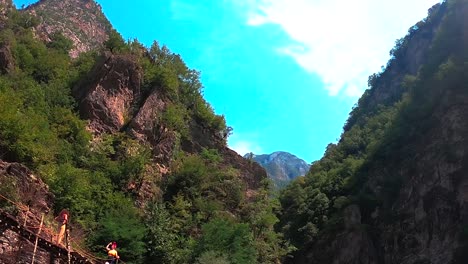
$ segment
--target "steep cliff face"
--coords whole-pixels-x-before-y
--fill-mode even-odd
[[[56,32],[60,32],[69,39],[73,41],[74,45],[70,53],[73,58],[84,52],[101,47],[103,42],[107,40],[112,27],[110,23],[102,12],[100,5],[93,0],[42,0],[27,7],[24,11],[37,16],[42,20],[36,29],[37,33],[41,39],[49,41],[52,34]]]
[[[263,181],[267,176],[262,166],[247,161],[226,146],[226,138],[230,130],[222,116],[216,114],[203,97],[199,72],[188,68],[180,56],[155,43],[148,49],[136,41],[126,43],[114,30],[105,47],[72,59],[67,54],[69,42],[52,31],[59,31],[79,44],[73,36],[82,28],[81,19],[92,13],[94,1],[63,1],[43,0],[25,10],[41,17],[41,24],[36,29],[37,19],[21,12],[8,12],[5,27],[13,30],[0,32],[7,35],[12,44],[5,47],[5,55],[12,54],[13,72],[9,71],[8,56],[0,56],[1,80],[5,84],[0,91],[0,158],[9,162],[18,162],[27,166],[48,183],[56,199],[46,203],[56,211],[67,208],[71,213],[73,257],[80,258],[79,251],[95,260],[80,248],[84,243],[97,254],[109,240],[118,241],[123,261],[135,262],[190,263],[204,254],[195,244],[206,245],[204,236],[209,237],[202,227],[211,223],[232,226],[234,231],[238,226],[245,230],[232,235],[245,242],[250,264],[257,258],[263,263],[276,262],[288,251],[272,227],[276,219]],[[0,258],[6,263],[31,263],[31,243],[38,225],[38,218],[49,209],[29,211],[32,215],[25,225],[17,225],[24,220],[17,208],[1,203],[0,222],[11,224],[2,227]],[[58,254],[64,257],[63,248],[43,241],[37,260],[43,263],[52,263]],[[28,193],[11,177],[7,177],[0,185],[0,193],[14,197],[24,190],[26,200]],[[92,42],[98,38],[85,32],[84,39]],[[220,252],[232,258],[230,245]],[[94,28],[97,17],[91,17],[88,29]],[[48,213],[46,221],[54,224],[53,213]],[[263,217],[269,220],[257,225]],[[42,186],[32,186],[40,191]],[[42,196],[34,199],[41,202]]]
[[[3,194],[9,194],[10,198],[8,199],[15,199],[17,202],[29,207],[29,210],[27,214],[20,212],[20,219],[28,219],[32,225],[39,225],[41,213],[46,213],[50,211],[53,198],[46,184],[25,166],[18,163],[9,163],[0,160],[0,182],[2,186]],[[1,201],[6,204],[4,197]]]
[[[465,232],[468,222],[468,162],[468,140],[466,136],[468,132],[468,124],[465,117],[468,112],[468,94],[448,90],[443,93],[440,104],[436,107],[431,118],[432,127],[413,144],[414,148],[411,155],[404,158],[395,153],[392,158],[399,161],[386,163],[385,160],[377,162],[368,168],[368,173],[371,177],[367,185],[376,195],[384,200],[388,199],[389,177],[399,180],[401,187],[388,204],[376,207],[371,215],[361,217],[361,209],[354,205],[346,209],[344,215],[345,230],[339,233],[329,234],[308,250],[308,254],[303,258],[296,259],[295,263],[310,263],[311,259],[319,263],[429,263],[433,264],[452,263],[463,263],[467,262]]]
[[[368,85],[376,87],[376,89],[368,89],[358,101],[359,108],[353,110],[344,129],[349,130],[354,124],[362,124],[365,120],[364,115],[372,115],[379,106],[390,106],[399,101],[403,93],[407,91],[407,87],[402,84],[406,75],[416,75],[420,67],[426,63],[428,59],[427,55],[430,49],[432,43],[440,27],[443,18],[442,14],[446,8],[446,5],[436,5],[428,10],[429,15],[427,19],[418,23],[409,29],[409,34],[401,39],[397,40],[397,45],[391,52],[392,58],[388,63],[386,69],[381,73],[370,76]]]
[[[159,189],[155,186],[154,181],[159,179],[169,172],[169,168],[175,151],[180,143],[180,150],[190,153],[199,153],[204,149],[217,149],[222,157],[226,166],[232,166],[240,171],[241,176],[247,184],[247,194],[259,187],[261,182],[266,176],[265,170],[256,163],[252,164],[227,147],[223,138],[215,131],[211,130],[195,120],[190,123],[190,133],[192,140],[184,139],[180,140],[174,130],[169,128],[162,120],[163,114],[166,110],[169,102],[160,89],[155,88],[145,94],[141,93],[142,71],[134,57],[127,55],[114,55],[106,52],[99,60],[85,79],[74,87],[73,93],[78,102],[81,116],[88,121],[88,128],[97,138],[104,133],[110,134],[118,132],[123,132],[135,138],[145,146],[149,146],[152,152],[153,165],[147,168],[149,177],[145,177],[136,190],[140,198],[138,203],[143,204],[159,194]]]
[[[465,117],[468,112],[468,93],[451,90],[446,90],[441,94],[440,103],[434,110],[431,118],[432,126],[418,139],[414,149],[414,156],[409,160],[399,162],[400,170],[396,177],[402,178],[400,191],[391,209],[392,214],[396,221],[386,223],[388,215],[377,214],[373,223],[377,224],[377,230],[384,231],[377,237],[383,254],[381,259],[386,263],[466,263],[466,255],[460,259],[459,253],[464,254],[461,239],[468,222],[468,165],[468,141],[466,137],[468,130],[468,124]],[[385,170],[390,171],[390,168],[381,168],[373,167],[370,171],[374,176],[369,184],[378,194],[382,186],[382,178],[386,177]]]
[[[348,129],[357,124],[365,124],[364,115],[371,116],[367,110],[369,106],[402,100],[404,104],[380,146],[367,160],[359,172],[363,185],[360,196],[365,202],[350,205],[340,212],[344,223],[334,231],[324,231],[315,242],[303,250],[303,255],[299,254],[293,263],[386,263],[421,264],[464,263],[468,262],[466,229],[468,225],[468,140],[467,136],[468,130],[468,94],[466,88],[466,48],[468,44],[468,5],[466,1],[448,1],[433,8],[433,13],[419,29],[413,29],[396,58],[361,100],[358,108],[354,112],[356,119],[351,118]],[[417,75],[414,85],[402,85],[402,81],[407,74]]]
[[[141,70],[131,56],[115,56],[111,54],[104,54],[92,70],[88,77],[75,87],[74,92],[76,98],[79,103],[80,112],[83,117],[89,121],[89,129],[97,134],[118,132],[132,117],[135,113],[134,105],[138,101],[140,94]]]

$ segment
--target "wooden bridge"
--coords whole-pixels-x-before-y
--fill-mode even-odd
[[[14,192],[0,193],[0,264],[32,264],[36,263],[65,264],[79,263],[88,264],[103,264],[108,261],[107,258],[101,258],[94,255],[88,250],[82,248],[80,239],[75,239],[70,236],[69,228],[66,229],[64,242],[66,246],[55,243],[57,236],[57,231],[56,222],[47,217],[53,200],[47,186],[26,167],[18,163],[11,163],[0,161],[0,180],[4,180],[8,182],[18,183]],[[118,264],[126,264],[121,259]]]
[[[82,249],[76,241],[73,241],[70,236],[68,228],[66,231],[65,236],[66,248],[51,241],[57,236],[57,235],[54,229],[49,228],[43,223],[44,217],[43,213],[39,226],[28,226],[27,213],[23,225],[19,222],[18,218],[0,209],[0,236],[5,236],[9,230],[25,241],[31,242],[34,246],[33,252],[24,252],[21,254],[26,254],[31,256],[31,260],[23,263],[44,263],[44,261],[35,260],[37,248],[48,254],[51,264],[58,264],[62,263],[75,264],[100,264],[106,263],[107,259],[94,256],[86,250]],[[21,211],[30,211],[23,204],[15,202],[0,194],[0,198],[6,201],[12,205],[17,209]],[[7,259],[9,263],[19,264],[18,257],[22,247],[19,245],[16,256],[11,256],[14,260]],[[125,262],[119,259],[119,263],[125,264]],[[0,263],[3,263],[1,258]]]
[[[39,232],[35,232],[20,224],[16,219],[16,218],[5,212],[0,211],[0,232],[3,233],[7,230],[10,230],[17,234],[24,239],[34,244],[39,248],[49,253],[51,257],[51,263],[56,263],[57,259],[61,263],[81,263],[96,264],[100,263],[99,259],[87,254],[82,252],[76,251],[59,246],[56,244],[37,234]],[[84,254],[89,255],[85,256]]]

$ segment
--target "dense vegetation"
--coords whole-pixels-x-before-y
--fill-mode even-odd
[[[279,227],[292,244],[301,249],[307,248],[319,239],[342,228],[343,224],[343,209],[350,204],[359,204],[364,224],[378,205],[383,210],[382,215],[388,213],[403,180],[398,177],[398,168],[391,164],[399,164],[408,167],[413,166],[404,160],[416,154],[413,143],[431,126],[437,125],[431,114],[441,95],[448,90],[466,93],[460,89],[467,83],[467,49],[463,45],[463,25],[459,22],[460,17],[454,15],[463,4],[463,0],[449,0],[431,9],[428,17],[410,29],[408,35],[396,42],[396,46],[391,52],[392,58],[382,72],[371,76],[369,80],[369,87],[351,113],[339,142],[328,146],[323,158],[313,164],[308,174],[293,181],[286,189],[281,192],[280,199],[282,210]],[[415,75],[406,75],[401,85],[403,95],[382,100],[377,105],[372,97],[378,87],[392,82],[392,70],[405,68],[403,56],[407,56],[408,43],[425,29],[433,29],[440,20],[441,25],[433,40],[426,62]],[[370,168],[385,167],[384,177],[378,184],[383,188],[379,194],[372,191],[367,184],[372,175],[369,175]],[[445,151],[451,151],[448,145]],[[391,215],[385,218],[391,220]]]
[[[76,234],[81,234],[82,243],[95,252],[102,253],[102,247],[112,240],[119,241],[119,252],[125,263],[275,263],[290,250],[272,226],[278,221],[274,213],[277,205],[269,199],[267,182],[257,195],[246,200],[244,183],[240,180],[238,171],[222,162],[222,157],[216,149],[205,149],[196,155],[179,151],[172,157],[171,174],[158,183],[163,192],[160,198],[149,202],[147,208],[139,209],[134,206],[134,197],[125,188],[130,181],[137,181],[147,173],[145,169],[152,161],[150,149],[124,133],[106,134],[94,141],[86,128],[86,122],[77,114],[77,104],[71,92],[89,73],[100,57],[102,51],[94,51],[84,54],[72,61],[68,55],[72,42],[60,34],[55,34],[48,44],[35,39],[32,29],[39,21],[35,18],[11,9],[4,29],[0,33],[0,46],[5,53],[11,55],[9,66],[4,68],[0,78],[0,160],[24,163],[44,179],[55,196],[54,210],[68,208],[72,213],[71,221]],[[104,46],[107,51],[131,57],[143,68],[143,95],[158,89],[169,102],[161,121],[182,139],[191,140],[190,125],[193,119],[213,131],[218,131],[226,137],[231,129],[226,126],[223,116],[216,115],[204,99],[198,72],[187,67],[181,58],[156,42],[148,49],[137,41],[124,41],[117,31],[113,31]]]
[[[468,53],[463,44],[463,29],[454,13],[465,0],[448,0],[430,10],[429,17],[410,29],[408,35],[397,41],[385,70],[369,77],[369,87],[351,113],[339,142],[328,146],[322,159],[314,163],[308,174],[293,181],[280,193],[279,201],[272,200],[267,181],[252,197],[246,197],[245,184],[239,177],[239,171],[227,164],[217,149],[204,149],[198,153],[187,153],[181,150],[180,141],[195,141],[191,132],[193,122],[202,123],[205,128],[226,138],[230,133],[223,116],[216,115],[203,97],[200,73],[187,67],[180,56],[154,42],[151,47],[145,47],[136,40],[126,41],[113,29],[103,49],[83,54],[73,60],[67,55],[73,44],[61,34],[54,34],[48,44],[37,40],[31,29],[40,22],[35,18],[11,9],[0,36],[0,49],[3,59],[0,78],[0,160],[24,163],[46,182],[55,196],[54,211],[67,208],[71,211],[74,234],[87,248],[99,254],[110,240],[118,240],[120,256],[127,263],[276,263],[295,247],[302,251],[329,234],[343,228],[343,209],[352,204],[358,204],[365,224],[376,207],[391,221],[391,207],[402,183],[395,165],[405,165],[405,158],[414,155],[415,150],[411,144],[433,125],[431,113],[438,103],[438,98],[448,90],[467,93],[460,88],[467,82]],[[171,173],[163,179],[147,170],[154,160],[150,148],[123,132],[103,135],[94,140],[77,112],[78,106],[70,91],[82,83],[102,57],[104,51],[128,57],[140,66],[143,74],[142,91],[143,97],[156,90],[168,102],[160,121],[177,135],[178,140],[170,166]],[[433,28],[441,21],[441,25],[435,36],[424,65],[413,75],[407,75],[398,87],[401,92],[376,102],[375,98],[378,88],[393,82],[392,71],[406,71],[404,60],[411,40],[424,30]],[[153,177],[162,194],[143,208],[136,208],[134,194],[127,190],[128,183],[140,181],[144,177]],[[384,165],[387,169],[378,183],[383,189],[377,194],[369,186],[370,170]],[[0,190],[3,194],[14,193],[13,186],[2,182]],[[443,152],[454,152],[450,145]],[[14,200],[21,197],[10,195]]]

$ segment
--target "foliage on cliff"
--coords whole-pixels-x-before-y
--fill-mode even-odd
[[[406,36],[396,42],[396,46],[390,53],[392,57],[383,71],[369,77],[369,87],[351,113],[339,142],[328,146],[323,158],[313,164],[308,174],[292,182],[280,195],[280,199],[282,210],[278,227],[292,243],[300,249],[301,254],[310,250],[317,241],[338,234],[343,228],[343,209],[351,204],[359,205],[364,223],[371,223],[372,214],[379,208],[383,219],[391,223],[396,218],[391,209],[400,190],[403,180],[399,175],[400,170],[414,166],[411,161],[417,160],[419,139],[431,128],[441,125],[433,115],[434,109],[441,104],[442,95],[451,92],[466,94],[467,72],[466,25],[455,12],[466,9],[466,0],[448,0],[431,8],[428,17],[411,28]],[[424,63],[411,75],[410,66],[406,61],[414,55],[408,50],[410,44],[419,41],[427,41],[428,52],[423,55]],[[447,149],[440,149],[440,153],[455,153],[454,146],[447,145]],[[371,172],[385,169],[379,175],[385,175],[377,179]],[[389,91],[393,84],[395,90]]]
[[[74,60],[69,57],[71,42],[60,33],[55,33],[47,44],[36,39],[32,29],[40,22],[34,17],[11,10],[5,27],[0,33],[0,46],[5,53],[10,55],[2,65],[12,65],[1,69],[0,84],[0,159],[23,163],[40,175],[49,186],[55,197],[54,210],[69,208],[72,225],[86,234],[85,244],[98,253],[111,240],[119,241],[119,254],[126,263],[153,263],[157,260],[166,263],[220,263],[224,261],[231,263],[274,263],[287,253],[288,247],[273,229],[277,219],[274,213],[276,206],[269,199],[266,184],[250,197],[246,197],[245,188],[238,171],[224,162],[217,149],[204,149],[199,153],[178,152],[171,158],[171,173],[159,183],[163,193],[162,198],[148,201],[148,208],[139,209],[134,206],[134,195],[126,189],[131,182],[140,182],[153,159],[150,148],[124,132],[103,135],[92,140],[92,134],[86,130],[86,120],[81,120],[77,112],[78,104],[72,96],[72,88],[83,83],[105,50],[97,50],[82,54]],[[195,122],[211,133],[217,133],[225,140],[231,129],[225,125],[224,116],[218,116],[204,99],[198,72],[188,68],[180,57],[155,43],[148,49],[136,41],[124,41],[117,32],[113,31],[103,46],[108,52],[127,55],[143,68],[142,95],[157,91],[165,98],[167,105],[161,119],[167,128],[176,132],[182,140],[197,141],[189,131]]]

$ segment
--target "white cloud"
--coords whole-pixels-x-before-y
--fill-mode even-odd
[[[234,140],[236,139],[232,140],[230,138],[229,142],[229,146],[232,150],[236,151],[239,155],[243,156],[246,154],[251,152],[255,154],[259,154],[263,152],[262,151],[261,148],[254,143],[246,141]]]
[[[246,0],[242,1],[236,0],[242,2],[241,6],[247,14],[246,24],[253,26],[260,26],[266,24],[277,24],[289,35],[292,41],[291,45],[277,48],[277,52],[293,57],[300,66],[309,72],[317,74],[321,77],[330,95],[360,96],[367,87],[367,80],[369,75],[380,71],[381,66],[386,64],[389,58],[389,51],[394,46],[395,40],[404,36],[410,27],[425,17],[428,9],[439,1],[435,0],[356,0],[352,1],[342,0]]]

